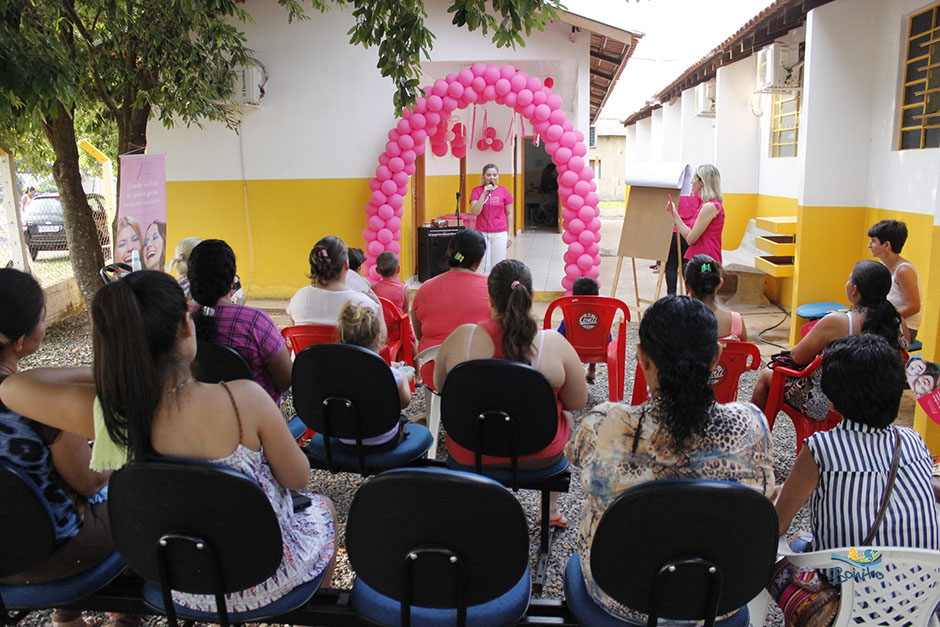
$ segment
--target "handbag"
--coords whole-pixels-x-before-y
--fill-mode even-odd
[[[774,568],[768,590],[783,611],[786,627],[828,627],[832,622],[839,608],[839,588],[828,581],[824,574],[816,570],[800,571],[785,557],[778,561]],[[901,445],[901,437],[896,427],[892,427],[895,437],[894,447],[889,474],[884,492],[877,515],[868,533],[862,542],[863,547],[870,545],[882,523],[895,482],[900,461]]]
[[[778,366],[782,366],[794,370],[800,371],[804,369],[807,364],[799,364],[793,359],[789,350],[785,350],[771,356],[768,367],[772,369]]]

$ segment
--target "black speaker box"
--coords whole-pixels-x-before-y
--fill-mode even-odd
[[[446,252],[450,241],[456,233],[465,228],[464,226],[448,226],[444,227],[424,226],[418,226],[418,244],[417,248],[418,260],[418,277],[421,283],[450,269],[446,257]]]

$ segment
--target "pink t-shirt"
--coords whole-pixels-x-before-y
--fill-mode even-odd
[[[513,204],[513,198],[509,191],[503,186],[498,186],[490,195],[488,200],[477,218],[476,229],[482,232],[494,232],[507,231],[508,225],[506,217],[506,207]],[[480,185],[473,189],[471,195],[471,203],[484,196],[484,186]]]
[[[716,207],[718,212],[706,228],[696,243],[690,245],[684,256],[685,259],[690,259],[697,254],[707,254],[720,263],[722,263],[722,233],[725,216],[722,204],[717,198],[707,202],[713,203]]]
[[[373,284],[372,289],[375,294],[380,297],[388,300],[397,306],[400,311],[405,312],[405,286],[397,276],[389,279],[383,279]]]

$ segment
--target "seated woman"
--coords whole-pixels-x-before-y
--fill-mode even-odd
[[[692,257],[685,269],[685,285],[689,295],[704,303],[715,315],[718,327],[719,341],[731,340],[736,341],[747,341],[747,331],[740,313],[727,310],[719,305],[716,300],[716,294],[723,284],[723,267],[709,255],[699,254]]]
[[[0,400],[0,460],[30,477],[39,489],[55,520],[55,549],[45,560],[27,571],[0,580],[4,584],[36,584],[68,577],[93,568],[114,552],[107,513],[107,502],[102,499],[89,502],[107,483],[110,473],[90,470],[88,466],[91,451],[86,438],[41,424],[9,408]],[[45,308],[43,290],[32,276],[14,269],[0,269],[0,371],[0,382],[17,372],[18,361],[37,351],[45,334]],[[57,627],[82,626],[81,611],[57,609],[52,612],[52,624]],[[138,624],[138,620],[120,616],[120,624]],[[90,371],[85,382],[90,383]]]
[[[188,273],[192,298],[202,307],[193,314],[199,340],[223,344],[236,350],[249,364],[254,380],[278,403],[283,392],[289,389],[292,364],[289,351],[275,323],[263,310],[231,303],[230,293],[236,270],[235,252],[224,241],[215,239],[202,241],[193,250],[190,256]]]
[[[312,581],[332,565],[335,549],[335,519],[329,498],[310,494],[312,506],[295,513],[288,489],[303,490],[309,481],[309,461],[293,439],[276,405],[259,385],[248,379],[212,385],[194,381],[189,366],[196,352],[195,328],[188,315],[184,294],[171,276],[156,271],[139,271],[104,286],[95,297],[92,308],[94,343],[94,385],[75,381],[74,369],[41,368],[10,376],[0,387],[3,401],[15,411],[94,441],[90,466],[104,471],[154,454],[212,461],[254,477],[265,491],[278,519],[283,540],[283,560],[273,575],[257,587],[227,595],[232,606],[254,609],[276,600],[301,583]],[[173,593],[175,602],[194,609],[216,611],[214,596]]]
[[[811,532],[800,543],[815,551],[864,545],[864,540],[873,528],[886,488],[896,441],[901,438],[898,470],[882,521],[875,531],[871,545],[940,550],[940,525],[931,480],[932,458],[919,434],[906,427],[891,427],[897,415],[905,383],[905,373],[897,349],[880,337],[868,333],[836,339],[825,350],[822,365],[821,388],[843,420],[833,429],[811,435],[797,457],[776,502],[780,534],[786,534],[797,511],[808,501]],[[781,600],[785,590],[792,585],[792,573],[782,569],[770,584],[771,594]],[[808,596],[804,590],[791,589],[786,596],[801,594]]]
[[[894,348],[899,351],[907,347],[906,330],[895,308],[886,298],[891,288],[891,274],[882,264],[871,260],[862,260],[855,265],[846,284],[846,294],[853,308],[847,312],[833,312],[823,317],[791,351],[791,356],[796,363],[802,366],[810,364],[826,347],[833,339],[859,333],[869,333],[881,336]],[[821,371],[817,370],[806,378],[787,378],[784,394],[784,401],[805,415],[817,421],[825,420],[829,411],[829,403],[820,388]],[[751,402],[763,408],[767,402],[773,371],[769,368],[762,371],[752,394]]]
[[[411,305],[412,328],[418,341],[418,352],[442,344],[455,329],[462,324],[476,323],[491,317],[487,288],[487,276],[477,273],[486,249],[486,241],[481,232],[471,229],[462,229],[452,238],[448,246],[446,257],[450,270],[424,282],[418,290]],[[433,371],[422,369],[422,380],[432,381]],[[453,305],[457,302],[461,303],[459,307]]]
[[[570,431],[569,419],[562,410],[580,410],[587,401],[587,387],[580,360],[568,341],[553,330],[540,330],[531,313],[533,289],[530,271],[520,260],[503,260],[494,266],[488,277],[489,296],[492,307],[492,318],[477,324],[460,325],[444,342],[435,364],[434,381],[436,389],[441,390],[449,371],[463,361],[492,358],[513,360],[528,364],[541,372],[556,392],[558,407],[558,426],[555,439],[542,452],[518,458],[522,468],[542,468],[556,463],[562,456]],[[462,465],[474,465],[474,453],[447,439],[447,453]],[[557,511],[557,493],[552,493],[550,518],[552,526],[567,527],[567,519]],[[483,463],[489,465],[509,465],[509,458],[483,456]]]
[[[657,479],[692,478],[735,481],[770,496],[774,488],[774,472],[771,440],[765,419],[756,406],[739,402],[717,405],[708,378],[720,355],[715,317],[699,300],[669,295],[650,306],[640,322],[637,358],[651,391],[651,399],[639,406],[604,402],[586,414],[576,436],[567,449],[567,458],[581,469],[581,483],[588,497],[584,506],[578,546],[581,567],[588,590],[594,600],[613,616],[632,623],[646,624],[647,617],[616,602],[595,584],[590,571],[590,547],[599,521],[614,499],[628,488]]]
[[[379,323],[381,316],[370,307],[346,302],[340,313],[337,327],[340,343],[359,346],[371,350],[377,354],[385,342]],[[411,401],[411,382],[414,378],[414,369],[395,362],[390,367],[397,388],[402,409],[407,408]],[[387,445],[390,450],[404,438],[404,425],[408,420],[403,414],[399,424],[388,432],[376,437],[364,439],[362,444],[372,447]],[[355,446],[356,440],[341,439],[341,443]]]
[[[380,313],[381,307],[377,298],[369,292],[368,294],[349,288],[347,284],[349,265],[346,245],[341,239],[333,236],[327,236],[318,241],[310,252],[309,257],[311,285],[298,290],[288,304],[287,311],[295,325],[312,324],[335,325],[343,305],[347,302],[351,302],[368,306]],[[384,317],[380,316],[380,325],[384,332],[385,328]]]

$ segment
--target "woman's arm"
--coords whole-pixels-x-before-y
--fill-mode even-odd
[[[831,341],[848,333],[848,324],[846,314],[841,311],[828,314],[812,327],[805,337],[800,340],[791,350],[791,356],[797,364],[806,365],[813,361]]]
[[[696,219],[694,224],[691,229],[686,225],[679,216],[674,204],[671,205],[674,224],[679,232],[686,240],[689,245],[695,244],[699,239],[713,219],[718,215],[718,209],[714,203],[710,202],[704,204]]]
[[[112,471],[101,472],[90,470],[89,465],[91,454],[91,449],[86,438],[70,433],[62,432],[60,436],[49,446],[54,468],[66,484],[85,497],[90,497],[97,493],[108,481]]]
[[[905,304],[897,310],[902,318],[907,318],[918,313],[921,309],[921,304],[916,275],[910,266],[900,266],[896,272],[896,278]]]
[[[266,363],[266,366],[271,375],[277,391],[282,393],[289,389],[291,385],[291,372],[292,368],[291,353],[285,345],[279,352]]]
[[[804,446],[797,457],[789,475],[784,484],[775,505],[778,517],[780,536],[786,533],[793,518],[815,489],[819,480],[819,468],[808,447]]]
[[[556,347],[556,353],[561,359],[565,372],[565,380],[558,394],[564,409],[574,411],[584,409],[588,399],[588,390],[581,361],[576,352],[567,340],[559,334],[554,332],[548,332],[549,342]]]
[[[90,367],[74,368],[38,368],[11,375],[0,386],[0,399],[12,410],[39,422],[88,439],[94,439],[93,407],[96,394]]]
[[[401,408],[404,409],[408,407],[411,401],[411,382],[414,378],[414,373],[410,372],[405,372],[402,376],[402,380],[398,387],[398,391],[400,400]]]
[[[257,426],[257,436],[263,448],[265,458],[279,484],[287,489],[300,490],[306,486],[309,480],[310,465],[306,456],[293,438],[279,409],[263,389],[250,381],[229,383],[230,389],[237,394],[237,402],[243,408],[254,413]]]
[[[471,212],[475,215],[480,215],[490,194],[496,189],[496,185],[488,184],[489,185],[479,187],[474,189],[474,193],[478,189],[482,190],[480,194],[476,200],[471,200],[470,207]]]
[[[477,326],[473,324],[464,324],[453,331],[444,342],[435,360],[434,375],[434,386],[436,390],[441,391],[450,369],[462,361],[461,357],[466,351],[466,338],[470,328]]]
[[[514,232],[514,205],[510,202],[504,206],[507,224],[507,249],[512,244]]]

